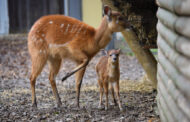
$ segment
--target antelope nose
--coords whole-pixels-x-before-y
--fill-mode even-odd
[[[112,59],[115,61],[118,59],[115,57]]]

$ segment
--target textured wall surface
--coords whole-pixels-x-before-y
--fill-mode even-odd
[[[169,1],[163,0],[158,0],[157,3],[160,6],[157,12],[158,21],[157,26],[158,35],[157,39],[158,51],[158,71],[157,75],[158,83],[158,94],[157,99],[161,120],[164,122],[169,121],[174,122],[178,121],[183,122],[190,122],[190,0],[167,0]]]

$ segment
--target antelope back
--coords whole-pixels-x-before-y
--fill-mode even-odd
[[[31,41],[36,42],[36,45],[41,45],[40,42],[44,42],[48,44],[50,46],[54,46],[50,44],[63,44],[72,40],[76,40],[80,38],[89,38],[93,36],[95,32],[94,28],[93,28],[82,22],[76,19],[62,15],[51,15],[49,16],[45,16],[41,18],[34,24],[29,33],[29,35],[28,40]]]

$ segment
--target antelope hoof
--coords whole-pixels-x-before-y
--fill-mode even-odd
[[[33,109],[37,109],[37,103],[33,103],[32,106]]]
[[[76,105],[76,109],[80,109],[80,106],[76,104],[75,107]]]
[[[117,100],[114,100],[113,105],[116,106],[118,105],[116,101]]]
[[[117,102],[118,101],[114,100],[114,105],[117,106]]]
[[[98,108],[99,109],[101,110],[105,108],[101,105],[99,105]]]
[[[58,102],[56,107],[59,108],[63,105],[62,104],[60,101],[59,104]]]
[[[116,106],[119,105],[115,102],[112,102],[111,104],[112,106]]]
[[[123,108],[120,108],[120,111],[123,112],[124,111]]]
[[[105,111],[109,110],[107,109],[109,108],[105,106]]]
[[[78,102],[77,101],[75,105],[76,107],[77,108],[78,108],[79,110],[80,106]]]

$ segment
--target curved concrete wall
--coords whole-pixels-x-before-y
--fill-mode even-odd
[[[157,13],[158,20],[157,27],[158,35],[157,39],[158,49],[158,71],[157,75],[158,83],[158,94],[157,99],[161,120],[164,122],[180,122],[190,122],[190,0],[183,1],[177,0],[158,0],[157,3],[159,6]]]

